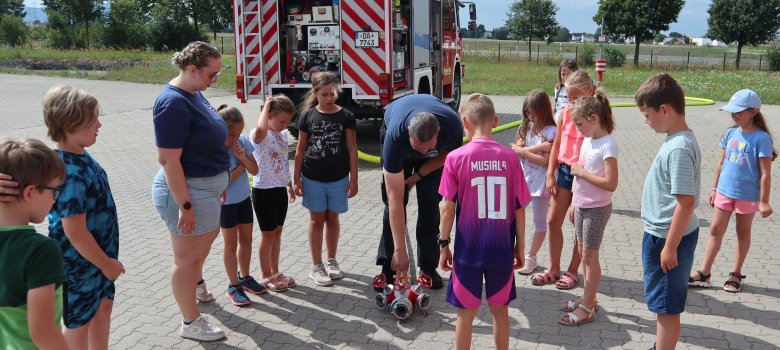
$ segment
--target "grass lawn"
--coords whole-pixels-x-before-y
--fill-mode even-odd
[[[465,93],[478,92],[499,95],[525,95],[533,89],[543,89],[552,95],[557,79],[557,66],[505,60],[498,64],[494,59],[478,58],[470,60],[468,56],[464,58],[466,69],[463,87]],[[688,96],[706,98],[721,101],[727,101],[735,91],[745,88],[751,88],[760,95],[764,103],[773,104],[780,104],[780,73],[745,71],[727,71],[715,70],[711,71],[699,70],[691,71],[680,70],[667,72],[678,80]],[[664,70],[642,68],[635,69],[629,66],[608,69],[604,76],[604,88],[610,95],[633,96],[639,86],[650,76]],[[595,78],[596,74],[593,68],[584,69]]]
[[[76,70],[28,70],[0,67],[0,72],[18,74],[55,75],[80,78],[163,84],[175,76],[178,71],[168,63],[172,54],[146,51],[122,51],[110,50],[66,51],[43,49],[18,49],[0,48],[0,64],[14,60],[50,60],[72,62],[80,61],[95,62],[120,62],[116,67],[103,72]],[[525,95],[533,89],[544,89],[551,95],[556,82],[557,65],[529,63],[522,59],[502,59],[502,63],[497,63],[495,57],[471,56],[467,54],[464,58],[466,70],[463,86],[464,93],[479,92],[495,95]],[[755,71],[711,70],[670,70],[671,74],[678,80],[689,96],[725,101],[736,91],[743,88],[752,88],[761,96],[763,103],[780,104],[780,73],[759,72]],[[664,67],[633,69],[629,63],[624,68],[610,68],[605,74],[605,88],[610,95],[632,96],[640,84],[651,75],[664,70]],[[232,91],[235,87],[235,56],[225,54],[223,58],[223,70],[214,87]],[[586,68],[588,72],[595,77],[594,68]]]

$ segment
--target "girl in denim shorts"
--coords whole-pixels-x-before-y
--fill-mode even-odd
[[[336,253],[340,231],[339,214],[348,211],[347,199],[356,195],[358,190],[357,169],[356,120],[352,113],[336,104],[339,90],[337,77],[330,73],[318,73],[312,77],[312,88],[304,103],[305,110],[298,120],[299,137],[295,158],[294,183],[296,194],[303,197],[303,206],[310,210],[309,241],[312,257],[312,266],[309,276],[316,285],[325,286],[331,285],[333,279],[339,279],[344,276],[336,259]],[[328,258],[325,265],[322,258],[323,229],[325,229]]]

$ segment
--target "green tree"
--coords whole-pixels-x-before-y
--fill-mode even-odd
[[[653,40],[660,31],[668,30],[670,23],[675,22],[684,4],[684,0],[599,0],[599,9],[593,20],[604,28],[604,33],[619,34],[635,38],[634,66],[638,66],[639,60],[639,49],[641,42]]]
[[[669,37],[675,38],[676,37],[682,38],[685,37],[684,35],[678,32],[670,32],[668,36]]]
[[[0,15],[7,14],[11,14],[15,16],[23,18],[25,16],[24,5],[23,0],[0,0]]]
[[[187,10],[187,5],[177,0],[159,0],[151,10],[151,19],[149,31],[150,45],[156,50],[177,50],[181,49],[191,42],[197,40],[206,40],[206,37],[198,30],[194,26],[190,21],[189,14]]]
[[[22,18],[12,14],[7,13],[0,16],[0,37],[2,37],[4,43],[13,47],[24,44],[26,38],[28,33],[28,29]]]
[[[654,41],[659,43],[666,39],[667,37],[667,36],[661,33],[657,34],[656,35],[654,38]]]
[[[209,10],[204,14],[206,15],[205,20],[209,29],[212,31],[214,40],[216,41],[218,32],[222,31],[225,27],[231,25],[233,22],[233,10],[231,1],[219,0],[209,0]]]
[[[737,43],[737,49],[736,68],[739,69],[742,48],[746,45],[755,46],[775,38],[780,25],[780,0],[755,0],[751,1],[737,0],[714,0],[708,10],[708,37],[726,42]]]
[[[571,41],[571,34],[569,30],[565,27],[561,27],[557,32],[555,36],[552,39],[552,41],[559,42],[567,42]]]
[[[76,32],[68,26],[83,26],[85,47],[89,50],[90,44],[89,28],[91,23],[97,21],[102,15],[102,0],[43,0],[47,16],[58,15],[62,22],[57,23],[62,26],[56,26],[51,29],[72,33]]]
[[[111,9],[107,16],[107,22],[105,27],[104,44],[109,47],[114,48],[131,49],[142,48],[146,47],[147,33],[146,25],[141,20],[141,10],[137,1],[133,0],[112,0],[109,2]]]
[[[529,61],[531,59],[532,51],[531,43],[534,38],[545,38],[549,44],[551,41],[552,37],[556,35],[559,28],[558,22],[555,18],[558,8],[551,0],[518,0],[511,5],[507,14],[508,18],[506,26],[512,36],[519,40],[526,40],[528,44]]]
[[[503,40],[507,40],[509,36],[509,33],[505,26],[500,26],[502,27],[494,28],[493,33],[493,35],[494,39]]]

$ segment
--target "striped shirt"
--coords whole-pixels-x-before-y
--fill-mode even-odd
[[[677,205],[676,195],[695,195],[695,207],[698,203],[700,191],[701,161],[700,150],[696,139],[692,131],[682,131],[671,135],[667,136],[649,170],[644,186],[642,200],[641,217],[643,221],[645,231],[657,237],[665,239],[670,228],[674,211]],[[689,234],[698,228],[698,219],[694,213],[691,217],[684,234]]]

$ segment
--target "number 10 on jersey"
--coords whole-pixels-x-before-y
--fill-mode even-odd
[[[506,202],[507,196],[507,182],[506,177],[498,176],[487,176],[485,177],[476,177],[471,179],[471,187],[477,187],[478,196],[478,218],[482,219],[486,218],[491,219],[507,219],[507,213]],[[499,209],[496,208],[496,190],[498,190],[498,203]]]

